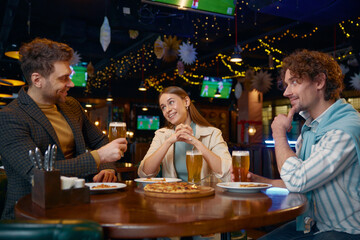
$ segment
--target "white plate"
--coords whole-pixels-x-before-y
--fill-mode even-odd
[[[108,182],[110,183],[104,182],[98,182],[96,183],[85,183],[85,185],[89,187],[91,192],[104,192],[111,191],[123,188],[125,188],[127,185],[123,183],[118,183]],[[113,187],[105,188],[98,188],[94,189],[92,188],[100,185],[102,184],[110,186],[114,186]]]
[[[147,184],[150,183],[168,182],[177,182],[182,181],[181,179],[177,178],[138,178],[134,180],[134,181]]]
[[[253,193],[258,192],[261,190],[266,189],[272,186],[271,184],[262,183],[252,182],[225,182],[221,183],[218,183],[217,186],[225,189],[230,192],[247,193]],[[240,184],[243,185],[258,184],[267,185],[265,186],[257,186],[259,187],[253,186],[250,187],[240,186]]]

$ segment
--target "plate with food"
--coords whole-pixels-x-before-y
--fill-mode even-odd
[[[89,187],[91,192],[111,192],[118,189],[125,188],[127,185],[123,183],[115,183],[111,182],[109,183],[99,182],[97,183],[85,183],[85,185]]]
[[[253,193],[258,192],[264,189],[270,188],[273,185],[265,183],[249,182],[221,182],[223,183],[218,183],[217,186],[226,190],[227,191],[231,192],[244,193]]]
[[[138,178],[133,180],[136,182],[143,183],[147,184],[150,183],[169,182],[178,182],[182,181],[181,179],[177,178]]]
[[[144,188],[145,195],[148,196],[163,198],[193,198],[209,196],[214,194],[214,188],[205,186],[197,186],[197,185],[185,182],[159,182],[157,183],[147,184]]]

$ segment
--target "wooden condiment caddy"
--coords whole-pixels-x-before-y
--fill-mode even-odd
[[[87,186],[80,188],[74,188],[63,190],[61,188],[60,171],[58,170],[47,171],[38,169],[34,169],[34,175],[32,187],[32,201],[36,204],[45,209],[59,207],[67,205],[72,205],[84,203],[90,203],[90,190]]]

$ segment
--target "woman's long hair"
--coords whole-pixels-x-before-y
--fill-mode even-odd
[[[190,100],[190,103],[188,111],[190,115],[191,120],[196,124],[202,126],[212,126],[198,111],[192,102]],[[190,96],[181,88],[176,86],[171,86],[166,88],[160,93],[159,97],[159,101],[162,95],[166,93],[169,94],[174,94],[178,96],[183,99]],[[166,127],[171,129],[175,127],[175,126],[166,120]]]

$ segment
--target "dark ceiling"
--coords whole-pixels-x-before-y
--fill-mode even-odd
[[[138,0],[1,0],[0,11],[0,78],[16,73],[20,76],[17,62],[2,54],[13,44],[18,46],[36,37],[44,37],[69,44],[80,56],[82,61],[91,62],[94,66],[96,75],[92,80],[91,87],[71,90],[75,96],[105,97],[110,86],[113,97],[135,98],[144,96],[138,94],[137,88],[141,80],[151,78],[153,83],[164,86],[171,85],[179,85],[199,92],[199,85],[190,85],[188,81],[200,81],[187,77],[187,82],[175,73],[177,62],[165,62],[156,58],[152,51],[156,37],[175,36],[185,42],[190,41],[196,49],[199,65],[184,66],[186,71],[197,75],[234,76],[236,71],[243,72],[249,68],[257,70],[256,67],[268,69],[276,80],[277,70],[269,70],[269,51],[278,60],[295,50],[301,48],[313,49],[335,54],[348,62],[354,57],[359,58],[359,25],[360,0],[238,0],[237,18],[224,17],[188,11],[142,2]],[[244,65],[225,65],[218,54],[232,55],[235,43],[235,19],[237,27],[238,43],[242,46]],[[104,53],[99,40],[101,27],[105,15],[108,17],[111,29],[111,43]],[[273,89],[265,95],[270,99],[280,94],[273,83]],[[158,92],[151,86],[146,98],[156,98]],[[129,30],[138,30],[139,36],[135,39],[129,38]],[[344,57],[350,50],[354,54]],[[352,71],[359,71],[356,66]]]

